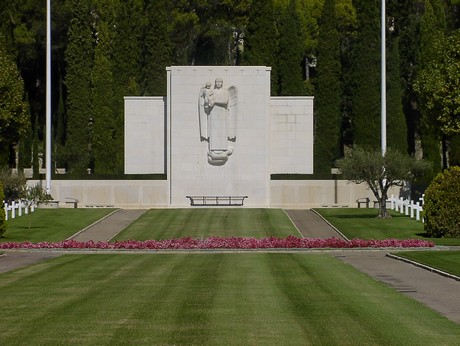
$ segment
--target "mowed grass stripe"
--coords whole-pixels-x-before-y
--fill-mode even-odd
[[[223,344],[266,345],[280,344],[307,345],[311,344],[346,345],[364,344],[369,345],[432,344],[455,345],[460,337],[460,331],[457,325],[415,301],[368,277],[329,255],[323,254],[235,254],[196,254],[68,255],[44,262],[38,265],[0,275],[0,289],[2,293],[2,311],[0,344],[122,345],[181,344],[219,345]]]
[[[158,240],[184,237],[203,238],[214,236],[221,237],[253,237],[260,238],[273,236],[284,237],[291,235],[299,236],[298,232],[283,210],[279,209],[260,209],[216,208],[198,208],[196,209],[155,209],[149,210],[117,236],[114,240],[127,240],[131,239],[140,240],[154,239]]]
[[[107,215],[116,209],[96,208],[80,208],[76,209],[64,208],[58,208],[56,209],[38,209],[34,212],[14,219],[7,220],[7,228],[3,238],[0,238],[0,242],[15,242],[30,241],[34,242],[47,241],[52,242],[64,240],[73,235],[77,232]]]

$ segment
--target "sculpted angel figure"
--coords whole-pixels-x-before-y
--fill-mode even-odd
[[[223,87],[223,80],[217,77],[212,88],[211,82],[207,82],[205,86],[200,90],[199,99],[199,107],[200,135],[201,141],[208,141],[208,163],[217,166],[223,165],[227,162],[228,158],[233,152],[233,144],[236,140],[237,101],[237,91],[236,87],[232,86],[227,89]]]

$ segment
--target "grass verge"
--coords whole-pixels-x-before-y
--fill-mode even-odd
[[[47,241],[52,242],[64,240],[89,225],[108,214],[114,211],[114,209],[97,208],[85,209],[81,208],[75,209],[58,208],[56,209],[36,209],[35,212],[13,219],[7,220],[7,229],[0,241],[3,242],[20,242],[27,241],[36,242]]]
[[[455,345],[460,338],[460,330],[457,325],[419,303],[368,277],[329,255],[323,254],[239,254],[87,255],[66,255],[39,264],[0,275],[0,290],[2,294],[2,317],[0,321],[0,344],[57,345],[150,345],[154,344],[197,345],[274,345],[278,344],[303,345],[315,344],[320,345]]]
[[[419,263],[424,264],[429,266],[451,274],[460,277],[460,251],[432,251],[428,252],[418,251],[403,252],[395,253],[395,255],[415,261]]]
[[[315,210],[319,213],[333,225],[343,233],[349,239],[357,238],[362,239],[386,239],[390,238],[401,239],[421,239],[431,241],[438,245],[460,245],[460,239],[442,238],[433,238],[427,237],[424,228],[423,223],[410,218],[398,212],[391,211],[392,219],[380,219],[376,218],[377,213],[376,209],[352,208],[319,208]]]
[[[202,209],[151,209],[130,225],[113,240],[146,240],[153,239],[157,240],[186,237],[198,238],[217,237],[251,237],[260,238],[273,236],[284,237],[290,235],[301,236],[283,210],[278,209],[204,208]]]

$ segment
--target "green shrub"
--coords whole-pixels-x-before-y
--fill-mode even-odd
[[[425,231],[429,236],[434,237],[460,238],[460,167],[455,166],[448,169],[436,176],[426,190],[424,200]]]
[[[4,199],[4,195],[3,188],[2,184],[0,182],[0,201],[2,204],[0,207],[0,238],[1,238],[6,230],[5,215],[4,205],[3,203]]]

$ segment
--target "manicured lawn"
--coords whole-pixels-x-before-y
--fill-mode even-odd
[[[260,238],[273,236],[284,237],[290,235],[301,236],[282,209],[266,209],[204,208],[202,209],[155,209],[149,210],[117,236],[114,240],[126,240],[130,239],[141,240],[156,239],[156,240],[187,237],[197,238],[216,237],[251,237]]]
[[[415,251],[413,252],[404,252],[396,253],[396,255],[430,266],[443,271],[460,277],[460,251],[431,251],[427,252],[419,251]]]
[[[34,242],[47,241],[60,241],[66,239],[77,232],[108,214],[114,211],[114,209],[82,209],[84,208],[74,209],[59,208],[57,209],[36,209],[35,212],[15,218],[7,220],[7,229],[0,241],[5,242],[17,242],[30,241]]]
[[[398,212],[391,211],[392,218],[383,220],[376,218],[377,210],[371,208],[367,209],[363,208],[318,208],[317,211],[345,235],[349,239],[357,238],[362,239],[386,239],[390,238],[401,239],[421,239],[431,241],[438,245],[460,245],[460,239],[434,238],[430,238],[425,235],[423,223],[415,220]]]
[[[460,339],[460,330],[457,325],[419,303],[368,277],[329,255],[323,254],[236,254],[160,254],[66,255],[25,268],[0,275],[0,290],[2,294],[2,317],[0,321],[0,344],[7,345],[193,345],[456,345]]]

